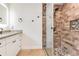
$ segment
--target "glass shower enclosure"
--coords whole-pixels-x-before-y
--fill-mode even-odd
[[[53,10],[52,5],[53,7],[52,3],[47,3],[42,5],[44,6],[42,7],[43,11],[42,10],[43,14],[43,47],[45,50],[48,56],[52,56],[53,54],[53,27],[52,29],[53,25],[53,11],[52,13]]]

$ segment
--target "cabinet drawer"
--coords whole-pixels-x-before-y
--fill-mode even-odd
[[[0,41],[0,47],[5,46],[5,40],[3,39],[1,40]]]
[[[11,37],[7,37],[6,40],[6,44],[13,43],[11,42],[16,40],[15,39],[12,35]]]
[[[0,48],[0,56],[6,56],[6,51],[5,47],[6,46]]]
[[[17,39],[21,39],[21,35],[19,34],[13,36],[15,37],[13,38]]]
[[[18,34],[10,37],[8,37],[6,39],[6,44],[11,43],[13,42],[11,41],[20,40],[20,36]]]

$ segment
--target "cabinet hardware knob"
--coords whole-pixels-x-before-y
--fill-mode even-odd
[[[1,42],[0,44],[1,46]]]
[[[13,43],[17,42],[15,41],[17,40],[13,41]]]

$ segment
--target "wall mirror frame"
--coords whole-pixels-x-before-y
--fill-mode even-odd
[[[0,28],[4,28],[8,26],[9,24],[9,11],[7,5],[4,3],[0,3],[0,5],[6,9],[6,14],[5,12],[6,16],[5,15],[6,19],[5,20],[6,22],[2,24],[3,23],[0,23]],[[4,18],[0,18],[1,22],[2,20]]]

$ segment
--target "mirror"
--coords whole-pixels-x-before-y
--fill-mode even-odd
[[[8,8],[5,4],[1,3],[0,4],[0,27],[4,27],[2,26],[6,27],[8,24]]]

